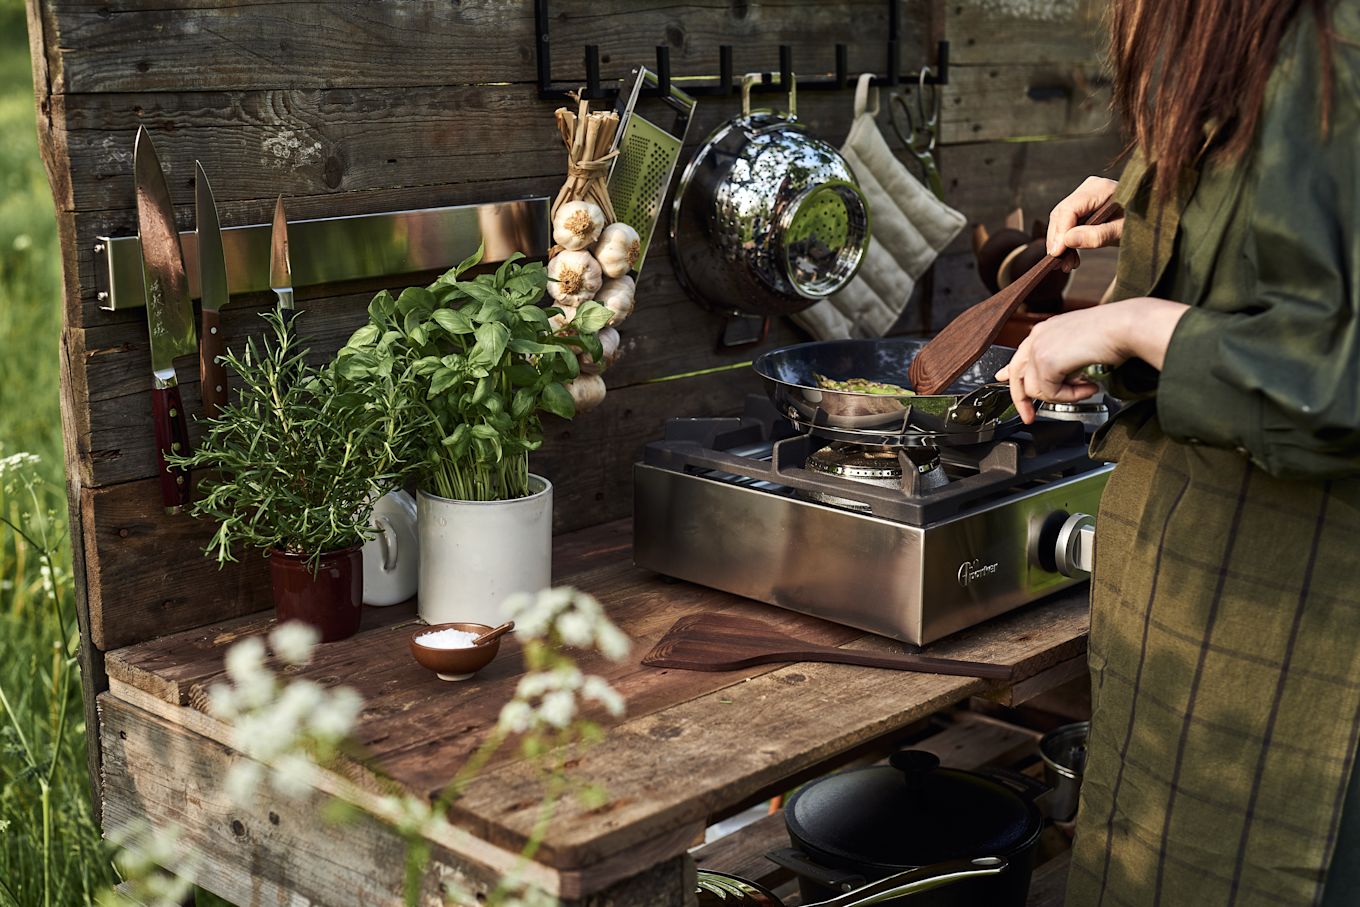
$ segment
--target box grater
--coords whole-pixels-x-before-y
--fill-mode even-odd
[[[614,145],[619,155],[615,158],[607,183],[608,191],[618,219],[634,228],[640,237],[640,251],[634,270],[640,273],[676,167],[696,102],[687,94],[673,87],[663,99],[677,113],[674,131],[668,131],[638,114],[635,109],[643,88],[659,88],[659,83],[655,75],[645,68],[635,69],[633,86],[626,96],[620,96],[622,124]]]

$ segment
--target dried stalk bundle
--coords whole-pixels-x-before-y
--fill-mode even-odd
[[[556,120],[569,156],[566,179],[553,204],[552,213],[554,218],[562,205],[570,201],[581,200],[593,203],[603,211],[606,225],[617,220],[608,194],[607,181],[610,163],[618,152],[610,150],[619,125],[619,116],[613,111],[590,111],[588,100],[578,99],[578,112],[563,107],[556,110]]]

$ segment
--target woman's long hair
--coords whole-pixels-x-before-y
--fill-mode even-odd
[[[1111,58],[1114,70],[1114,103],[1130,140],[1156,167],[1154,195],[1165,199],[1185,167],[1196,163],[1204,152],[1226,159],[1239,158],[1251,144],[1259,121],[1266,87],[1281,42],[1296,14],[1308,7],[1317,18],[1322,66],[1322,129],[1326,131],[1332,83],[1331,40],[1327,0],[1113,0]],[[1212,146],[1206,136],[1205,124],[1215,124]]]

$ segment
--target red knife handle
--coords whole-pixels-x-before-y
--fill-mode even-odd
[[[189,502],[191,495],[191,476],[187,469],[171,466],[165,459],[167,452],[187,456],[190,452],[188,431],[179,389],[175,383],[165,387],[157,386],[152,389],[153,415],[158,452],[158,469],[164,507],[168,514],[180,513]]]
[[[201,315],[200,350],[200,382],[204,418],[217,418],[222,407],[226,405],[228,384],[226,370],[218,359],[224,352],[220,326],[220,312],[204,308]]]

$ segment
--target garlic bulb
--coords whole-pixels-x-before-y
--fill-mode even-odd
[[[604,214],[599,206],[590,202],[577,200],[564,203],[558,210],[553,219],[553,240],[567,250],[583,250],[598,239],[605,226]]]
[[[556,334],[561,333],[576,316],[577,310],[575,306],[566,305],[558,307],[562,309],[562,314],[554,315],[549,316],[549,325],[552,333]]]
[[[564,384],[576,405],[578,415],[590,411],[602,403],[606,394],[606,386],[603,378],[598,375],[583,374]]]
[[[640,236],[634,228],[623,222],[617,222],[603,228],[595,254],[605,275],[611,278],[617,278],[626,275],[637,262],[640,254]]]
[[[631,276],[626,275],[604,280],[594,299],[609,308],[614,314],[609,322],[610,326],[616,326],[624,321],[634,311],[635,282]]]
[[[620,352],[621,338],[617,330],[611,327],[605,327],[598,332],[597,336],[602,346],[602,362],[597,363],[591,354],[583,351],[577,355],[583,372],[590,374],[598,374],[614,363],[619,358]]]
[[[561,305],[575,306],[592,299],[601,286],[602,276],[598,262],[587,251],[565,251],[552,258],[547,267],[548,282],[547,287],[549,295]]]

